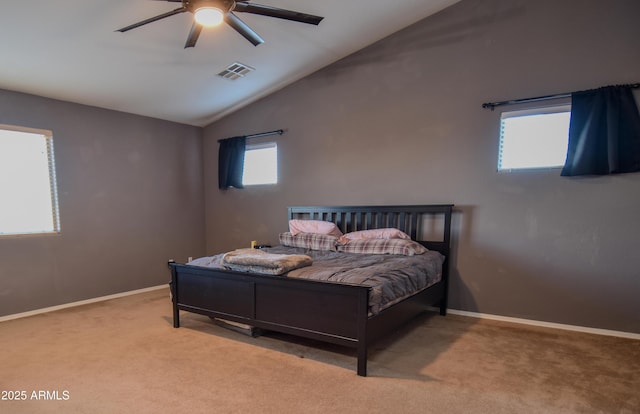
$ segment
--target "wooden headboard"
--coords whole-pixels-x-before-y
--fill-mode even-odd
[[[445,257],[449,257],[451,234],[451,228],[452,204],[435,205],[380,206],[297,206],[288,208],[288,219],[304,219],[330,221],[336,223],[343,233],[378,228],[396,228],[410,235],[412,239],[419,242],[427,248],[441,252]],[[432,240],[423,240],[424,229],[422,228],[425,218],[431,218],[435,216],[440,216],[444,218],[442,226],[438,226],[438,235]]]

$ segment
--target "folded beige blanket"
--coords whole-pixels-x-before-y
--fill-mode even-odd
[[[256,249],[238,249],[224,254],[221,260],[222,265],[232,270],[246,272],[279,275],[298,268],[309,266],[313,263],[311,257],[304,255],[275,254]]]

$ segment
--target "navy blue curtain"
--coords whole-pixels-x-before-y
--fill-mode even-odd
[[[640,115],[632,91],[634,85],[605,86],[598,89],[572,93],[571,114],[567,159],[560,175],[566,176],[615,174],[640,171]]]
[[[218,162],[218,167],[219,189],[226,189],[230,187],[239,188],[243,188],[242,180],[243,178],[244,158],[246,145],[246,136],[239,136],[222,140],[220,142]]]

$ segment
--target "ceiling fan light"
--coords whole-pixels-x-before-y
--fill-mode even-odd
[[[224,17],[224,13],[219,9],[215,7],[200,7],[194,12],[195,17],[195,21],[199,24],[207,27],[211,27],[216,26],[222,23]]]

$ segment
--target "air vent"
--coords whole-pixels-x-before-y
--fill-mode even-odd
[[[243,77],[250,72],[255,70],[254,68],[238,62],[234,62],[221,72],[217,74],[225,79],[234,80]]]

